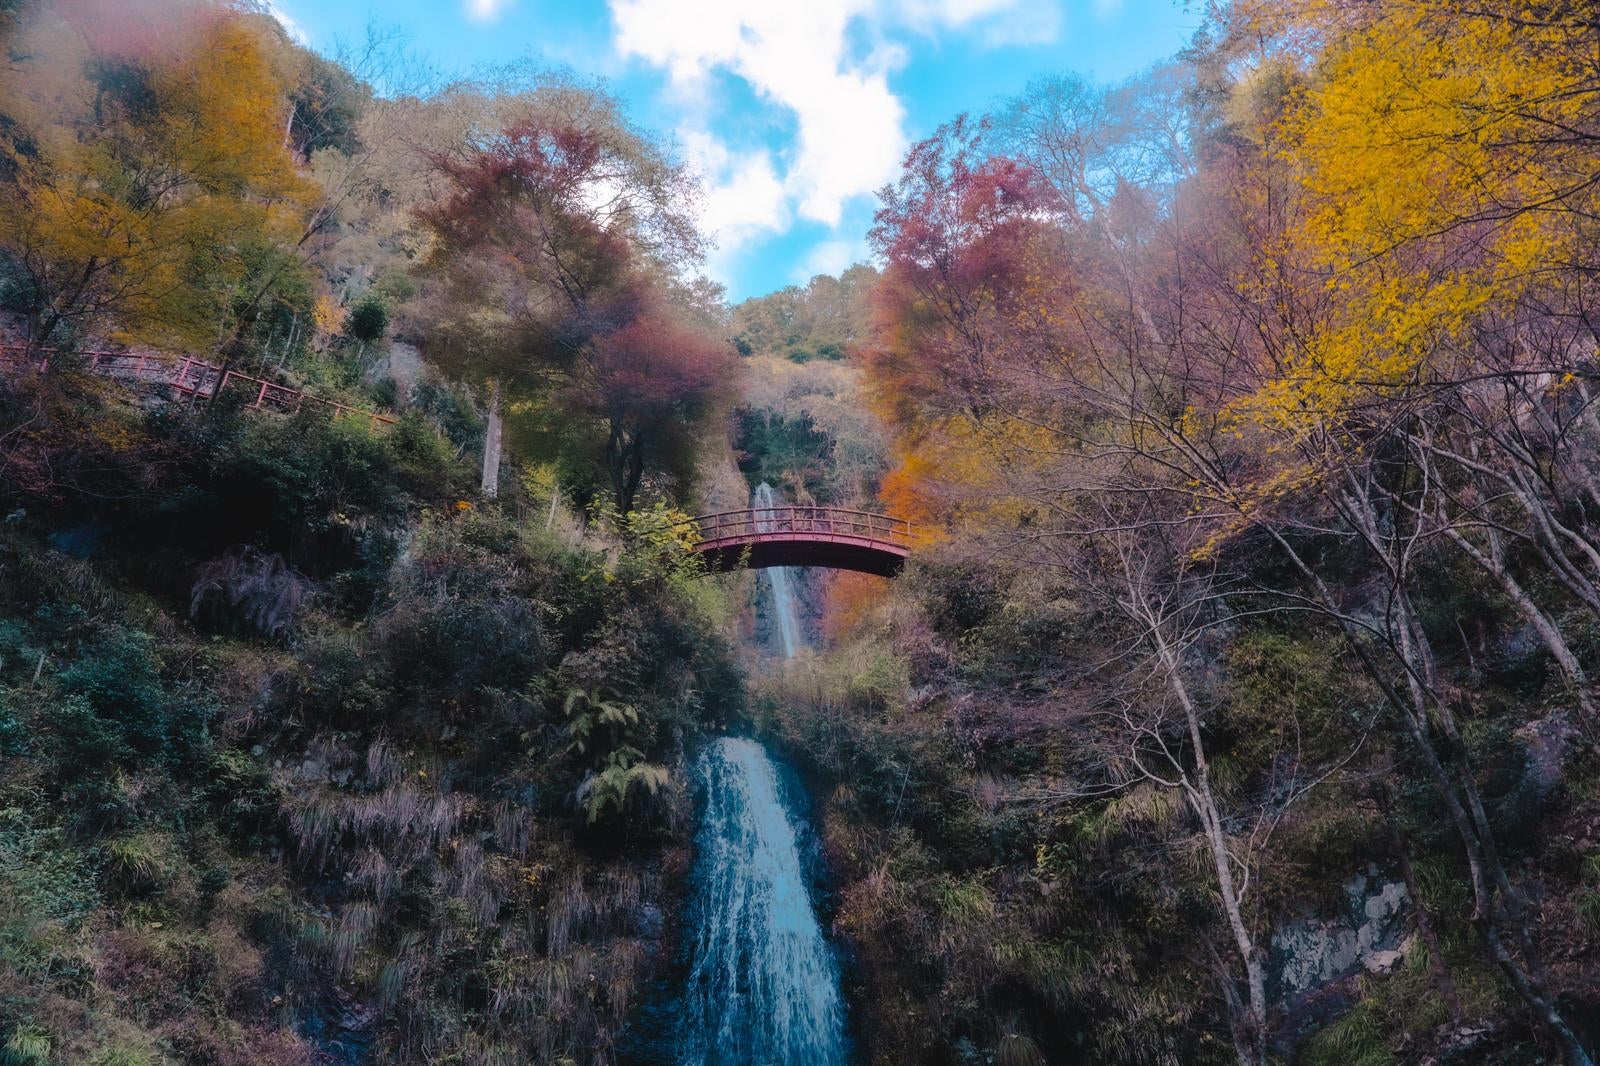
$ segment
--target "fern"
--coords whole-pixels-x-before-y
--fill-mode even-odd
[[[563,706],[563,714],[567,718],[568,754],[587,755],[593,736],[604,729],[614,735],[637,725],[640,719],[639,709],[630,704],[597,698],[579,687],[568,691]]]
[[[665,790],[670,782],[670,773],[665,766],[644,761],[643,753],[626,745],[611,753],[602,769],[590,773],[578,787],[576,797],[589,823],[595,823],[610,810],[620,816],[626,813],[635,800],[652,801]]]

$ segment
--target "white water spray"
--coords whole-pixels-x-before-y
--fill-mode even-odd
[[[838,967],[813,911],[800,861],[796,828],[780,799],[776,769],[760,745],[748,739],[722,737],[709,744],[695,766],[706,800],[697,845],[691,967],[680,1018],[677,1059],[681,1066],[844,1066],[847,1056]]]
[[[792,576],[788,567],[768,567],[761,571],[765,576],[771,590],[774,613],[777,619],[780,644],[785,658],[793,658],[797,649],[804,646],[791,588]],[[775,515],[761,515],[760,510],[774,508],[774,489],[763,481],[753,492],[751,506],[758,511],[755,521],[758,531],[766,531],[774,527]]]

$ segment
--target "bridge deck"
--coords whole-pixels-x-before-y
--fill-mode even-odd
[[[892,576],[899,574],[912,548],[911,523],[890,516],[840,508],[795,505],[745,509],[703,516],[694,520],[699,534],[693,550],[705,556],[714,568],[724,570],[778,566],[818,566]]]

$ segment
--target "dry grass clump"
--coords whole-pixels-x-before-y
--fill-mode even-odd
[[[337,846],[341,854],[350,847],[375,846],[384,848],[396,861],[406,862],[434,849],[454,835],[474,800],[466,795],[434,793],[409,782],[400,782],[371,793],[353,793],[326,787],[306,790],[289,798],[289,820],[303,858],[316,868],[325,868]]]
[[[291,568],[281,555],[246,546],[199,566],[190,594],[189,619],[211,630],[227,632],[252,632],[276,641],[291,634],[302,612],[314,594],[314,584]]]

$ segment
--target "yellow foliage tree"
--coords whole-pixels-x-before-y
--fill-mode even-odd
[[[272,62],[266,23],[232,8],[208,3],[126,6],[106,0],[40,7],[14,29],[13,61],[0,71],[0,184],[0,245],[23,284],[12,300],[27,313],[33,343],[49,344],[64,326],[88,330],[109,320],[130,339],[212,346],[237,333],[237,316],[252,313],[263,289],[283,279],[314,189],[296,170],[282,132],[287,87]]]
[[[1298,180],[1299,216],[1286,248],[1271,250],[1300,273],[1290,283],[1319,285],[1331,295],[1328,315],[1300,337],[1281,373],[1247,405],[1282,429],[1395,395],[1416,384],[1458,379],[1473,372],[1467,336],[1483,316],[1505,310],[1562,271],[1582,263],[1595,218],[1595,69],[1581,42],[1592,39],[1592,26],[1576,14],[1525,17],[1438,0],[1388,1],[1358,7],[1333,2],[1261,9],[1263,20],[1292,20],[1330,42],[1309,85],[1282,122],[1280,147]]]

